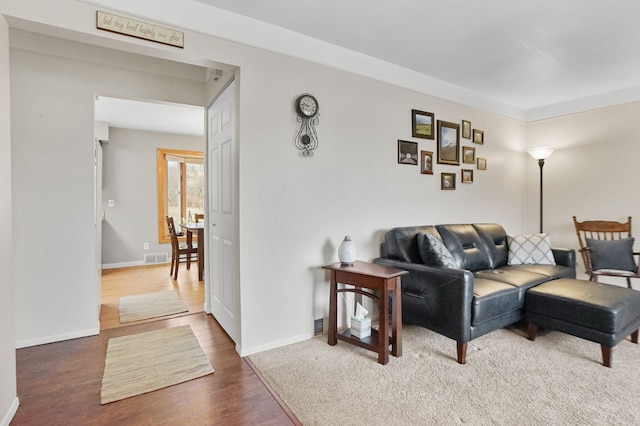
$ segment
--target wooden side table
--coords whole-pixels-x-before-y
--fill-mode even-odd
[[[391,354],[397,357],[402,355],[401,276],[409,273],[395,268],[359,261],[355,261],[353,266],[344,266],[340,263],[323,266],[323,269],[331,270],[330,305],[328,335],[328,344],[333,346],[340,340],[365,348],[378,353],[378,363],[385,365],[389,360],[389,347],[391,343]],[[361,339],[351,336],[350,328],[339,334],[337,330],[337,294],[343,292],[351,292],[361,294],[377,301],[380,313],[379,330],[373,329],[371,336]],[[349,288],[338,288],[338,283],[354,286]],[[389,324],[391,328],[391,342],[389,342]],[[389,307],[389,295],[393,300]],[[387,316],[390,310],[390,325]],[[379,296],[373,292],[379,292]]]

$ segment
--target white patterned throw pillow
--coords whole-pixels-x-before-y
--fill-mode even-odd
[[[530,264],[555,265],[555,260],[551,248],[550,238],[548,234],[536,234],[532,235],[525,235],[507,236],[508,248],[508,265]]]

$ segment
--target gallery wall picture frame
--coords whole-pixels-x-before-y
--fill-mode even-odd
[[[428,174],[433,175],[433,152],[429,151],[421,151],[421,174]]]
[[[398,164],[418,165],[418,143],[408,141],[398,140],[398,154],[397,156]]]
[[[476,163],[476,151],[475,147],[462,146],[462,153],[463,163],[474,164]]]
[[[461,182],[464,183],[473,183],[474,180],[473,171],[472,169],[461,169]]]
[[[443,172],[442,174],[441,172],[441,190],[455,190],[456,188],[456,173]]]
[[[480,170],[487,170],[487,160],[486,158],[478,157],[477,160],[477,169]]]
[[[467,139],[471,139],[472,128],[471,127],[471,122],[466,120],[462,120],[462,137]]]
[[[437,163],[441,164],[458,165],[460,164],[460,124],[438,120],[437,125],[438,140],[437,143]]]
[[[476,129],[473,129],[473,142],[477,144],[484,144],[484,131]]]
[[[433,113],[412,109],[412,137],[418,138],[429,139],[433,140],[435,132],[434,131],[434,115]]]

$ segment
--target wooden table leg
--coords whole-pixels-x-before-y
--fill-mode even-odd
[[[392,336],[392,349],[391,354],[397,357],[402,356],[402,313],[401,300],[400,277],[394,278],[393,302],[391,318]]]
[[[333,346],[337,344],[337,340],[336,336],[337,332],[337,291],[336,272],[331,270],[330,297],[329,323],[328,328],[328,344]]]
[[[187,229],[186,234],[186,243],[188,248],[191,249],[192,247],[193,235],[192,231],[191,231]],[[191,254],[187,252],[186,266],[187,264],[187,270],[189,270],[191,265]]]
[[[204,229],[198,229],[198,245],[197,249],[198,255],[198,273],[199,281],[203,281],[204,263]]]
[[[389,311],[389,303],[388,299],[389,295],[387,286],[385,283],[380,293],[381,298],[380,303],[378,343],[378,363],[385,365],[389,362],[389,332],[387,328],[388,326],[387,315]]]

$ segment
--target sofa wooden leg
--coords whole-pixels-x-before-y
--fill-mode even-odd
[[[638,344],[638,340],[639,334],[640,329],[636,330],[631,334],[631,342]]]
[[[466,362],[467,342],[463,343],[457,342],[457,359],[459,364],[465,364]]]
[[[528,322],[527,329],[527,336],[528,340],[533,341],[535,341],[537,335],[538,329],[538,325],[530,322]]]
[[[611,368],[612,349],[613,348],[605,345],[601,345],[602,354],[603,360],[603,365],[607,367]]]

